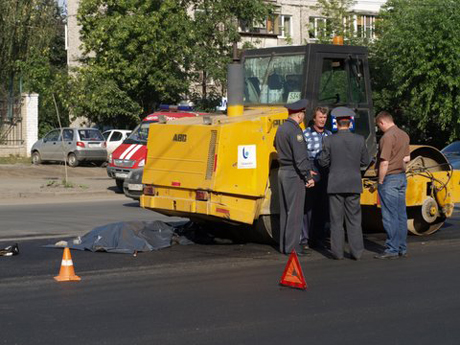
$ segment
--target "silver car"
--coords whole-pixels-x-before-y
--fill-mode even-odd
[[[33,145],[31,150],[32,160],[33,164],[39,164],[45,161],[62,161],[67,160],[69,166],[74,167],[78,166],[80,162],[94,162],[102,165],[107,159],[106,143],[104,138],[99,130],[91,128],[63,128],[62,131],[58,128],[51,131]]]

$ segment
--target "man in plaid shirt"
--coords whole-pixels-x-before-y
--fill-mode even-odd
[[[322,144],[324,137],[332,135],[331,131],[327,130],[325,126],[327,119],[328,109],[325,107],[316,107],[314,112],[311,126],[307,127],[304,131],[304,136],[307,147],[309,158],[314,164],[317,173],[314,177],[315,181],[315,186],[311,188],[307,189],[305,205],[305,211],[303,228],[301,236],[301,243],[305,252],[309,251],[309,245],[314,246],[321,246],[326,237],[325,230],[325,224],[328,220],[329,216],[328,208],[327,187],[327,170],[319,167],[317,160],[322,150]]]

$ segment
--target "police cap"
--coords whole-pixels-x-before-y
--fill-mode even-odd
[[[333,109],[332,108],[331,115],[334,117],[338,119],[339,118],[346,118],[351,119],[353,116],[354,118],[358,117],[356,113],[351,109],[347,107],[342,107],[344,106],[340,107],[337,107]]]
[[[288,113],[291,114],[296,113],[302,111],[306,109],[308,105],[308,100],[306,99],[302,99],[293,103],[287,104],[284,106],[288,109]]]

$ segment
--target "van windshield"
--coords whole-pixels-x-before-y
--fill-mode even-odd
[[[146,145],[148,137],[150,123],[151,124],[156,122],[143,122],[136,127],[131,133],[128,138],[125,139],[124,144],[137,144]]]

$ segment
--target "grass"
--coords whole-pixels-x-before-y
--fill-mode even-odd
[[[46,184],[41,186],[41,188],[59,188],[61,187],[66,189],[75,188],[84,189],[88,189],[89,187],[85,185],[76,185],[72,182],[64,179],[60,181],[54,180],[48,180]]]
[[[32,164],[31,162],[31,158],[29,157],[24,157],[16,155],[10,155],[7,157],[0,157],[0,164]]]

